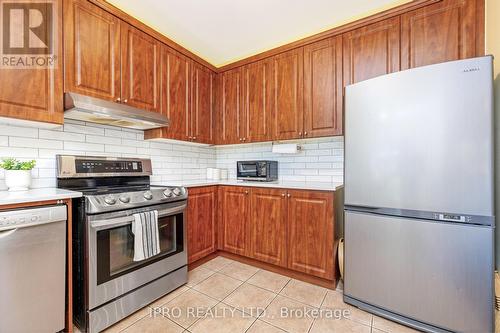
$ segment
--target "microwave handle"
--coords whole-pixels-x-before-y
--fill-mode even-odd
[[[92,228],[97,230],[108,229],[125,225],[131,224],[134,219],[133,215],[129,215],[121,217],[109,219],[97,220],[90,222]],[[158,211],[158,217],[161,218],[167,216],[174,215],[183,212],[187,205],[183,203],[183,205],[178,206],[161,210]]]

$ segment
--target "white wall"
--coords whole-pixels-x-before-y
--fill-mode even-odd
[[[227,146],[213,147],[197,146],[180,142],[170,143],[144,141],[143,131],[139,131],[68,120],[64,126],[55,130],[13,126],[0,123],[0,157],[15,157],[21,159],[35,159],[38,165],[32,172],[33,179],[32,188],[56,187],[56,154],[86,155],[151,158],[153,166],[152,182],[156,184],[167,184],[173,181],[206,179],[206,167],[220,167],[229,169],[230,178],[235,178],[236,160],[263,159],[279,160],[279,174],[281,179],[312,182],[321,181],[343,181],[343,137],[312,139],[298,141],[304,149],[300,154],[294,155],[271,154],[271,143],[246,144],[239,146]],[[5,190],[4,173],[0,168],[0,190]]]
[[[32,188],[56,187],[56,165],[55,154],[61,154],[151,158],[153,169],[152,182],[157,184],[177,180],[189,180],[204,179],[206,175],[206,167],[215,167],[215,149],[211,147],[202,147],[184,144],[161,143],[145,141],[143,132],[75,121],[66,121],[65,126],[55,130],[11,126],[0,123],[0,157],[15,157],[21,159],[37,159],[37,166],[32,172],[33,179]],[[0,190],[5,189],[3,170],[0,170]]]

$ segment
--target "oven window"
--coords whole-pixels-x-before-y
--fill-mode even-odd
[[[131,229],[131,224],[97,232],[97,283],[100,284],[145,266],[154,262],[183,251],[183,223],[182,225],[183,213],[177,215],[159,218],[160,253],[154,257],[138,262],[133,262],[134,252],[134,236]]]
[[[257,167],[256,163],[242,163],[240,164],[239,165],[239,170],[240,174],[244,175],[255,176],[257,175]]]

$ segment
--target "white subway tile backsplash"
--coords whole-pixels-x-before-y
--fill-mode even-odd
[[[279,161],[279,179],[286,181],[330,182],[343,180],[343,137],[332,137],[292,141],[303,148],[298,154],[272,154],[272,142],[225,146],[195,146],[191,144],[145,141],[143,132],[77,121],[67,121],[63,127],[53,130],[20,127],[0,124],[0,157],[12,157],[37,160],[37,166],[33,171],[33,188],[56,186],[56,154],[99,156],[132,157],[151,158],[153,166],[153,175],[150,180],[155,184],[162,184],[182,180],[193,180],[206,179],[206,167],[218,167],[228,169],[229,179],[236,179],[236,161],[241,160],[267,159]],[[0,189],[4,189],[3,179],[5,174],[0,169]]]

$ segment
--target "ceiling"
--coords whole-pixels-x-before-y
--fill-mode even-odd
[[[224,65],[328,29],[403,3],[410,2],[409,0],[214,0],[107,0],[112,4],[138,19],[217,67]]]

